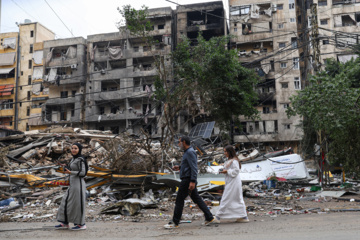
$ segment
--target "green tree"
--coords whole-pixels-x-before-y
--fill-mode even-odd
[[[360,71],[359,58],[342,64],[333,59],[327,61],[324,70],[311,77],[309,86],[299,92],[299,94],[291,98],[292,107],[288,109],[288,117],[297,114],[306,117],[307,125],[312,132],[323,132],[328,146],[327,156],[331,163],[341,164],[348,170],[354,171],[359,174],[360,170],[360,120],[359,109],[356,104],[360,94],[359,83]],[[312,149],[312,146],[303,146],[303,147]],[[305,128],[305,134],[307,133]]]
[[[256,117],[258,112],[254,107],[257,100],[257,95],[254,88],[258,81],[257,76],[253,70],[242,67],[235,50],[227,50],[226,47],[229,41],[229,37],[225,36],[219,37],[214,37],[206,41],[199,32],[196,43],[192,44],[188,38],[184,37],[177,46],[176,49],[172,54],[172,58],[174,69],[174,78],[179,80],[174,92],[166,83],[161,82],[156,85],[158,99],[165,98],[168,105],[168,109],[176,113],[182,110],[186,110],[194,117],[204,113],[209,115],[224,129],[228,128],[230,120],[235,116],[243,115],[247,117]]]

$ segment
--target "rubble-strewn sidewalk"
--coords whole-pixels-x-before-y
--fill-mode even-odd
[[[167,220],[171,218],[173,212],[177,186],[179,180],[176,172],[172,172],[171,167],[182,156],[175,147],[170,146],[163,150],[159,142],[126,134],[118,135],[100,131],[87,131],[69,128],[51,128],[44,132],[35,131],[0,139],[0,222],[16,221],[29,222],[46,222],[55,221],[57,210],[68,184],[61,165],[71,159],[70,148],[72,143],[79,142],[84,146],[83,153],[87,158],[90,169],[86,178],[88,192],[86,222],[99,221],[140,221]],[[285,215],[312,214],[325,214],[342,211],[360,211],[359,182],[350,179],[345,183],[340,182],[340,176],[335,175],[331,184],[325,188],[319,187],[315,178],[310,178],[304,163],[299,170],[287,179],[282,177],[270,176],[267,180],[263,176],[268,158],[274,159],[270,164],[282,164],[281,155],[290,156],[291,151],[285,150],[267,154],[259,157],[259,153],[255,149],[239,151],[239,156],[243,163],[244,179],[243,191],[248,213],[256,221],[266,217],[273,218]],[[199,178],[198,189],[208,206],[215,212],[220,201],[223,188],[223,176],[215,173],[224,161],[222,146],[200,140],[195,147],[199,155]],[[186,203],[182,221],[187,222],[203,218],[202,213],[189,198]],[[255,175],[262,180],[249,180],[250,174]],[[305,170],[307,178],[299,179]],[[279,169],[296,169],[288,166]],[[254,164],[257,170],[250,170]]]

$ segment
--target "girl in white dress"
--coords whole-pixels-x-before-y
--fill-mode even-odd
[[[249,222],[247,215],[245,204],[243,198],[242,184],[240,174],[241,165],[233,146],[228,145],[224,149],[224,153],[228,160],[224,164],[224,169],[220,173],[225,174],[225,187],[218,212],[216,214],[216,218],[218,222],[222,219],[236,219],[236,222],[243,223]]]

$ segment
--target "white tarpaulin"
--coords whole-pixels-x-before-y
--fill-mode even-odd
[[[271,174],[275,173],[277,177],[281,177],[287,179],[304,179],[310,177],[307,170],[306,166],[299,154],[292,154],[283,156],[271,158],[265,160],[253,162],[243,162],[241,169],[240,174],[242,181],[259,181],[266,180]],[[218,173],[219,169],[224,167],[222,166],[208,166],[207,168],[208,172],[213,173]]]
[[[10,52],[12,53],[6,53],[0,54],[0,66],[2,66],[13,65],[15,61],[15,57],[16,53],[14,52]]]
[[[272,15],[272,7],[268,8],[270,9],[264,10],[265,14],[269,16],[270,18]]]
[[[34,83],[32,86],[32,91],[34,95],[40,95],[41,87],[41,83]]]
[[[51,62],[49,61],[51,61],[53,56],[53,52],[54,48],[52,48],[50,52],[47,54],[46,63],[47,64]]]
[[[275,132],[275,128],[274,121],[268,121],[264,122],[266,123],[265,129],[266,127],[266,132]]]
[[[120,46],[113,46],[108,48],[109,55],[112,60],[117,60],[122,58],[122,50]]]
[[[43,51],[42,50],[40,51],[35,51],[33,54],[34,63],[37,64],[42,64],[43,55]]]
[[[55,81],[57,74],[57,68],[52,68],[51,67],[50,72],[48,76],[48,79],[46,79],[50,82]]]
[[[270,60],[265,60],[261,61],[261,66],[265,74],[268,74],[271,69],[271,67]]]
[[[251,6],[250,18],[259,18],[260,14],[260,7],[258,5],[254,4]]]
[[[76,53],[77,51],[76,47],[70,46],[67,51],[66,53],[66,57],[71,59],[76,57]]]
[[[339,55],[338,58],[339,62],[344,63],[345,63],[351,60],[352,58],[355,59],[359,56],[355,54],[351,54],[353,55]]]
[[[41,67],[34,67],[33,70],[32,80],[41,79],[43,78],[43,68]]]
[[[334,23],[335,27],[342,26],[342,16],[340,15],[335,15],[334,18]]]
[[[28,121],[28,125],[32,126],[37,125],[41,125],[41,113],[37,113],[35,114],[31,114],[29,119]]]
[[[12,37],[14,38],[5,38],[3,44],[3,46],[4,50],[6,48],[10,48],[15,49],[16,47],[16,37]]]

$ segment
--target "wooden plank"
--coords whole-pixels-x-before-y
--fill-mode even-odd
[[[25,146],[15,150],[9,152],[8,155],[8,156],[16,158],[14,157],[16,157],[29,150],[38,146],[42,146],[47,144],[47,143],[51,141],[51,139],[49,139],[44,141],[36,143],[31,143]]]

